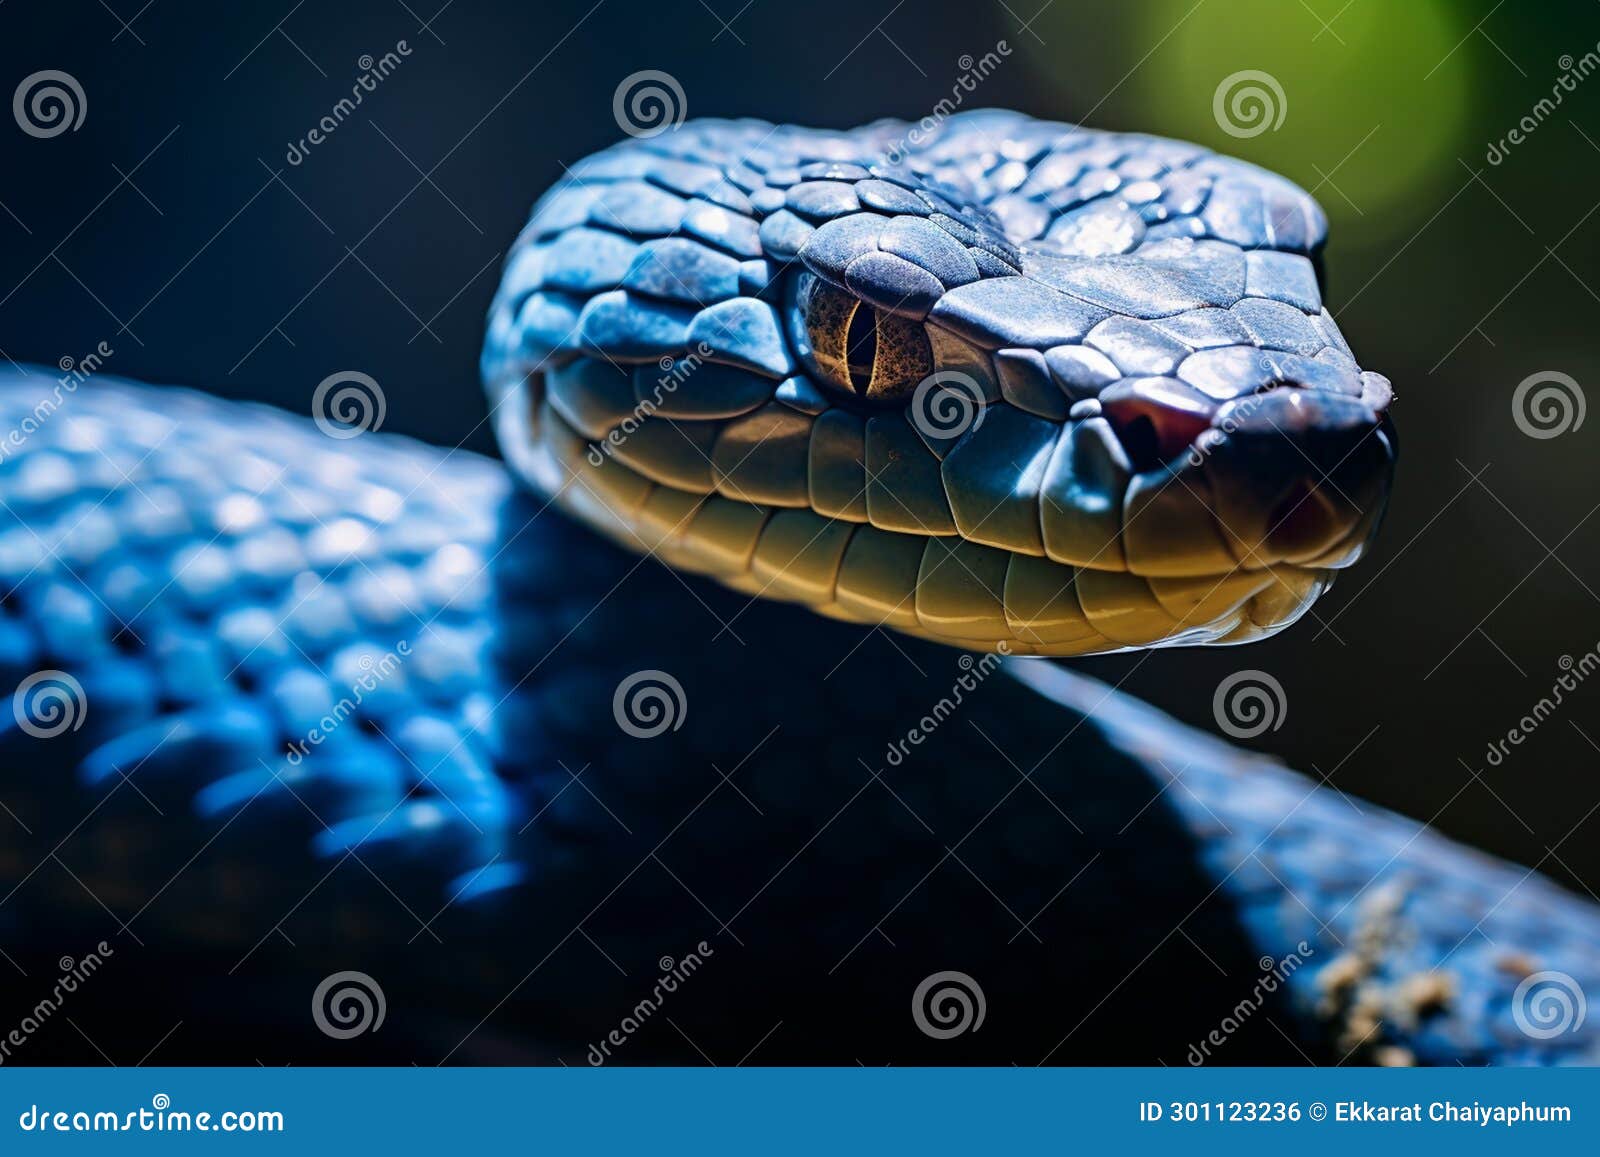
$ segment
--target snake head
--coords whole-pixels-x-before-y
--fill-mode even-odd
[[[824,614],[970,647],[1062,656],[1160,645],[1245,642],[1292,623],[1369,543],[1386,502],[1395,456],[1388,381],[1360,369],[1321,299],[1315,264],[1326,219],[1308,195],[1277,176],[1187,144],[982,112],[953,116],[929,135],[891,121],[840,134],[744,122],[692,122],[665,136],[622,144],[588,159],[541,200],[509,259],[492,311],[483,369],[504,454],[533,486],[623,543],[756,595],[802,602]]]

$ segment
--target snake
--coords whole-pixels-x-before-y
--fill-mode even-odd
[[[1171,718],[1061,662],[1076,655],[1251,642],[1296,622],[1375,539],[1392,482],[1397,447],[1390,381],[1358,364],[1321,296],[1327,220],[1311,196],[1279,175],[1187,143],[981,110],[841,131],[702,119],[640,132],[564,170],[507,253],[479,364],[501,460],[370,429],[383,396],[344,389],[314,421],[269,407],[112,378],[110,367],[0,372],[0,683],[16,690],[0,722],[0,933],[22,1017],[57,969],[99,952],[68,1028],[52,1021],[25,1044],[40,1059],[256,1060],[409,1063],[1560,1064],[1600,1058],[1583,996],[1600,982],[1600,908],[1549,881]],[[1242,668],[1225,707],[1239,734],[1285,707],[1267,673]],[[335,983],[362,985],[356,1026],[317,1004]]]

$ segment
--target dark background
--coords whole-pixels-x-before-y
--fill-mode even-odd
[[[500,258],[537,193],[580,157],[618,136],[610,105],[617,82],[638,69],[667,69],[683,83],[689,115],[741,115],[842,127],[884,115],[920,117],[952,89],[964,54],[980,57],[1004,39],[1013,52],[968,102],[1196,139],[1278,170],[1314,191],[1332,218],[1328,302],[1364,365],[1392,377],[1404,450],[1392,514],[1376,549],[1298,628],[1245,652],[1212,649],[1093,660],[1088,669],[1208,728],[1213,690],[1227,673],[1255,664],[1286,687],[1285,723],[1255,742],[1309,772],[1586,890],[1600,889],[1600,678],[1583,687],[1498,768],[1484,751],[1551,689],[1562,655],[1577,659],[1600,643],[1600,487],[1595,486],[1600,415],[1554,440],[1530,439],[1512,422],[1511,392],[1530,373],[1558,369],[1595,394],[1600,303],[1600,73],[1583,82],[1497,166],[1485,155],[1600,37],[1600,7],[1586,0],[1531,5],[1413,0],[1158,0],[1112,4],[1030,0],[749,0],[543,0],[539,4],[382,0],[334,5],[113,0],[11,0],[0,9],[0,97],[40,68],[64,69],[84,84],[88,115],[78,132],[36,141],[0,116],[0,350],[8,360],[50,364],[110,344],[109,371],[307,410],[316,383],[341,368],[373,374],[389,398],[387,429],[490,451],[474,361]],[[1239,69],[1265,69],[1283,82],[1288,110],[1280,128],[1245,140],[1223,134],[1211,112],[1217,82]],[[284,155],[354,84],[363,54],[381,57],[405,39],[412,54],[299,166]]]

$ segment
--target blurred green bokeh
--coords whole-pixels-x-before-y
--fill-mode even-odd
[[[1413,229],[1447,181],[1460,180],[1455,158],[1477,151],[1466,140],[1474,54],[1459,49],[1473,23],[1462,6],[1431,0],[1384,4],[1339,0],[1156,0],[1142,5],[1106,6],[1104,16],[1124,43],[1153,45],[1151,59],[1130,73],[1116,90],[1145,113],[1132,123],[1156,125],[1163,133],[1199,142],[1286,173],[1315,193],[1337,227],[1345,218],[1368,219],[1351,232],[1361,245],[1376,244]],[[1071,54],[1072,69],[1062,70],[1060,45],[1077,39],[1084,11],[1055,2],[1035,24],[1043,41],[1024,35],[1030,65],[1046,80],[1067,81],[1074,94],[1111,91],[1128,71],[1127,54]],[[1226,83],[1243,72],[1268,74],[1277,89],[1243,78]]]

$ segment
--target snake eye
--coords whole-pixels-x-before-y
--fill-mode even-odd
[[[807,272],[796,277],[791,290],[790,327],[802,363],[819,380],[850,395],[872,401],[893,401],[908,396],[934,369],[930,343],[921,323],[874,307]]]

